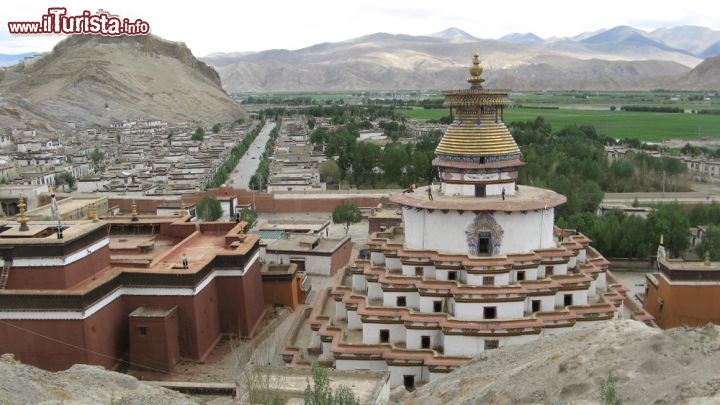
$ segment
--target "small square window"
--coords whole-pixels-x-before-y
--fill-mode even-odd
[[[485,350],[497,349],[499,346],[499,340],[495,339],[490,339],[492,340],[485,340],[484,345]]]
[[[139,326],[137,327],[139,335],[145,336],[146,334],[147,336],[147,327],[145,326]]]
[[[487,286],[493,286],[494,284],[494,277],[492,276],[484,276],[482,280],[482,285]]]
[[[406,305],[406,297],[404,296],[400,296],[396,297],[396,306],[401,307],[405,307]]]
[[[484,307],[483,309],[484,319],[496,319],[497,315],[497,312],[496,307],[492,306],[494,307]]]
[[[449,271],[448,274],[448,280],[457,280],[457,272],[455,271]]]
[[[525,280],[525,271],[518,271],[517,274],[516,279],[517,277],[517,281],[521,281]]]

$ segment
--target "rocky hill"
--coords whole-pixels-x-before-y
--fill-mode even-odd
[[[543,39],[531,33],[509,34],[499,39],[478,39],[456,27],[427,36],[397,35],[378,33],[336,43],[324,43],[297,50],[271,50],[253,53],[214,54],[202,59],[218,69],[226,90],[230,92],[421,89],[445,89],[457,86],[458,77],[465,77],[471,54],[478,50],[481,54],[486,78],[496,86],[508,87],[517,90],[645,90],[661,88],[676,88],[683,83],[677,81],[716,49],[720,32],[700,27],[678,27],[649,33],[632,27],[623,26],[568,38]],[[704,89],[705,82],[697,84]]]
[[[678,89],[704,90],[709,89],[720,90],[720,56],[715,56],[717,57],[708,58],[689,72],[681,77],[673,87]]]
[[[649,327],[636,321],[625,320],[598,324],[590,328],[572,332],[553,338],[545,338],[523,345],[506,347],[484,353],[468,364],[437,380],[422,387],[404,399],[405,404],[564,404],[599,403],[601,382],[611,373],[616,381],[615,385],[624,404],[701,404],[720,403],[720,327],[712,325],[701,328],[680,328],[665,331]]]
[[[76,365],[67,370],[55,373],[18,363],[11,355],[5,354],[0,359],[0,403],[9,405],[22,404],[112,404],[135,405],[183,405],[200,403],[187,396],[167,389],[147,385],[128,375],[107,371],[101,367],[82,365]]]
[[[244,110],[223,91],[218,73],[211,67],[197,60],[184,44],[166,41],[153,35],[111,37],[95,35],[75,35],[67,38],[56,45],[52,52],[6,69],[0,75],[0,126],[4,127],[45,122],[51,126],[62,126],[64,122],[108,125],[113,121],[135,118],[154,118],[174,122],[195,120],[208,123],[231,121],[245,115]]]

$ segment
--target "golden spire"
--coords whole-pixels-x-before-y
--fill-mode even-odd
[[[665,235],[661,234],[659,243],[660,245],[664,245],[664,236]]]
[[[29,229],[27,225],[28,220],[25,214],[26,210],[26,204],[22,193],[20,192],[17,206],[19,210],[19,217],[17,220],[18,223],[20,223],[19,231],[28,231]]]
[[[180,216],[183,217],[188,215],[188,212],[185,204],[183,200],[181,198]]]
[[[89,210],[89,215],[90,219],[94,222],[96,222],[99,220],[98,215],[97,207],[96,207],[95,203],[91,203]]]
[[[138,221],[138,215],[137,206],[135,200],[133,199],[131,207],[131,221],[136,222],[134,221]]]
[[[471,88],[477,88],[482,89],[482,83],[486,80],[481,77],[483,69],[480,65],[479,53],[475,52],[473,55],[473,66],[469,68],[470,76],[467,80],[471,85]]]

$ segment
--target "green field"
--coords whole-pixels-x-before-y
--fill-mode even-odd
[[[505,122],[532,120],[539,116],[543,116],[551,125],[554,131],[570,124],[585,125],[593,125],[598,132],[617,139],[628,138],[635,138],[648,142],[658,142],[669,139],[677,139],[720,138],[720,115],[636,112],[582,109],[552,109],[514,108],[505,110]],[[413,119],[438,119],[449,114],[449,109],[429,109],[416,108],[407,110],[401,110],[401,114]]]

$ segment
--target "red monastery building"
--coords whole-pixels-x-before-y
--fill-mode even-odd
[[[20,361],[50,370],[63,370],[77,363],[97,364],[111,369],[127,354],[132,366],[170,371],[179,360],[203,361],[224,334],[250,336],[264,315],[263,292],[260,269],[258,236],[243,234],[245,222],[190,222],[186,211],[175,217],[139,216],[134,209],[132,215],[113,217],[104,220],[92,219],[62,222],[60,228],[57,221],[27,221],[22,212],[17,222],[0,222],[0,250],[3,268],[0,280],[0,353],[13,353]]]

